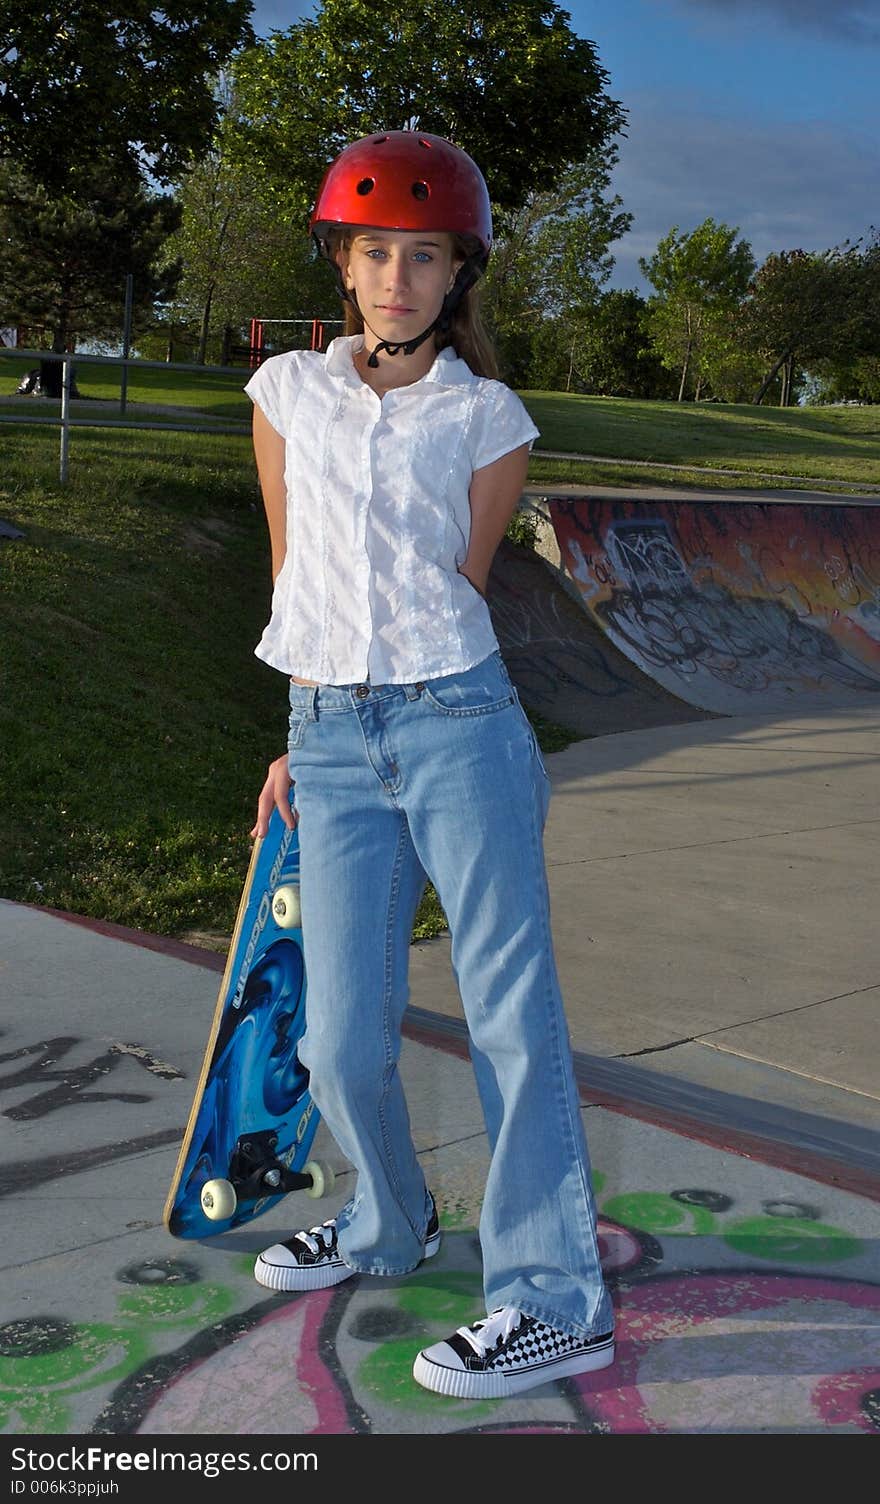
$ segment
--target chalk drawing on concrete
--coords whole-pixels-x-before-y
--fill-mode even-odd
[[[472,1227],[446,1228],[442,1254],[403,1281],[355,1280],[326,1291],[253,1299],[252,1256],[237,1252],[219,1280],[215,1250],[190,1249],[187,1256],[137,1258],[117,1271],[113,1319],[78,1324],[50,1314],[0,1327],[0,1427],[21,1433],[315,1435],[423,1432],[520,1434],[713,1431],[880,1432],[880,1286],[843,1273],[866,1250],[861,1242],[822,1217],[822,1208],[782,1197],[764,1199],[758,1214],[713,1187],[689,1186],[664,1194],[651,1191],[611,1195],[600,1203],[600,1252],[616,1311],[619,1357],[611,1371],[546,1387],[535,1395],[477,1405],[430,1394],[414,1384],[411,1371],[415,1351],[481,1313],[480,1251]]]
[[[621,1290],[617,1323],[617,1360],[602,1383],[600,1374],[582,1376],[572,1381],[590,1419],[620,1433],[736,1433],[859,1434],[878,1430],[874,1397],[880,1378],[880,1289],[854,1281],[724,1270],[657,1277]]]

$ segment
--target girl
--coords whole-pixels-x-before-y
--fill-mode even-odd
[[[345,298],[348,331],[323,353],[295,351],[268,359],[251,378],[255,454],[270,533],[274,584],[271,619],[255,652],[290,677],[289,751],[270,766],[252,835],[264,836],[275,804],[290,826],[289,789],[294,781],[301,857],[302,922],[308,983],[307,1030],[298,1050],[324,1121],[357,1173],[354,1195],[337,1217],[265,1250],[256,1260],[256,1280],[274,1290],[315,1290],[360,1274],[401,1276],[440,1249],[438,1215],[415,1152],[398,1068],[412,926],[427,874],[435,886],[451,931],[453,965],[469,1028],[472,1059],[492,1155],[479,1225],[488,1316],[417,1355],[413,1375],[426,1388],[465,1398],[507,1395],[551,1379],[604,1367],[614,1359],[613,1317],[600,1266],[590,1171],[553,953],[542,839],[550,788],[537,743],[501,659],[484,593],[492,559],[520,497],[536,430],[519,399],[499,380],[470,292],[489,259],[492,231],[487,184],[468,154],[433,134],[396,130],[356,141],[329,167],[318,195],[310,228]]]

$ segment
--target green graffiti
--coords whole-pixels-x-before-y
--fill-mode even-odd
[[[48,1435],[63,1434],[68,1431],[70,1415],[68,1406],[50,1394],[24,1394],[11,1396],[0,1393],[0,1425],[5,1433]]]
[[[465,1231],[472,1226],[472,1213],[471,1208],[463,1205],[459,1206],[450,1206],[446,1205],[439,1216],[442,1229],[446,1231]]]
[[[602,1214],[611,1221],[655,1235],[700,1236],[711,1233],[715,1227],[715,1218],[706,1208],[685,1205],[662,1193],[636,1192],[613,1197],[602,1205]]]
[[[413,1364],[417,1349],[433,1340],[425,1334],[420,1337],[385,1342],[365,1358],[359,1366],[359,1376],[365,1388],[372,1391],[386,1404],[394,1404],[411,1409],[441,1409],[449,1414],[451,1406],[466,1411],[469,1417],[477,1417],[491,1411],[493,1402],[457,1401],[425,1389],[413,1379]],[[447,1329],[443,1335],[450,1335]]]
[[[118,1303],[120,1314],[128,1320],[160,1324],[193,1326],[217,1321],[227,1315],[233,1303],[231,1293],[219,1286],[177,1285],[168,1284],[152,1288],[142,1287],[121,1297]]]
[[[835,1228],[815,1221],[793,1218],[759,1216],[733,1223],[725,1229],[724,1240],[738,1252],[762,1259],[803,1263],[834,1262],[851,1258],[864,1251],[859,1240]]]
[[[424,1389],[414,1381],[412,1372],[415,1355],[420,1348],[449,1336],[452,1330],[482,1315],[482,1277],[480,1271],[442,1270],[432,1265],[409,1277],[396,1293],[396,1305],[407,1321],[409,1330],[405,1336],[384,1341],[360,1362],[358,1372],[364,1387],[379,1396],[384,1403],[419,1409],[448,1408],[459,1403]],[[491,1404],[474,1405],[468,1400],[467,1413],[491,1412]]]
[[[607,1177],[599,1171],[593,1170],[591,1173],[591,1179],[594,1195],[598,1195],[604,1188]]]
[[[472,1317],[475,1302],[479,1302],[483,1283],[478,1272],[437,1271],[410,1277],[400,1290],[397,1300],[399,1307],[426,1324],[443,1322],[447,1326],[457,1327]]]
[[[12,1322],[0,1330],[0,1421],[7,1429],[11,1418],[18,1416],[24,1430],[52,1433],[65,1428],[70,1414],[65,1397],[122,1377],[147,1360],[148,1346],[140,1333],[102,1324],[75,1327],[51,1317]]]
[[[189,1328],[219,1321],[231,1310],[232,1292],[220,1286],[202,1284],[194,1267],[177,1261],[146,1261],[119,1272],[121,1291],[117,1293],[118,1320],[116,1324],[86,1323],[73,1324],[55,1316],[41,1316],[10,1322],[0,1328],[0,1427],[5,1428],[52,1434],[66,1431],[70,1421],[69,1397],[104,1384],[117,1382],[142,1366],[152,1354],[151,1329],[172,1326]]]

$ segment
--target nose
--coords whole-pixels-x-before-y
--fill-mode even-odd
[[[390,288],[408,288],[410,279],[409,268],[409,263],[404,253],[397,251],[390,255],[386,264],[387,283]]]

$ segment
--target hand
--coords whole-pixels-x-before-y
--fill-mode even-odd
[[[468,582],[477,593],[485,600],[487,599],[486,588],[488,583],[484,578],[481,586],[464,567],[459,566],[458,571]]]
[[[264,838],[267,832],[270,818],[274,807],[278,808],[287,827],[292,830],[296,829],[297,818],[290,805],[289,792],[293,781],[290,775],[288,757],[286,753],[270,764],[265,782],[259,797],[257,819],[250,833],[251,838]]]

